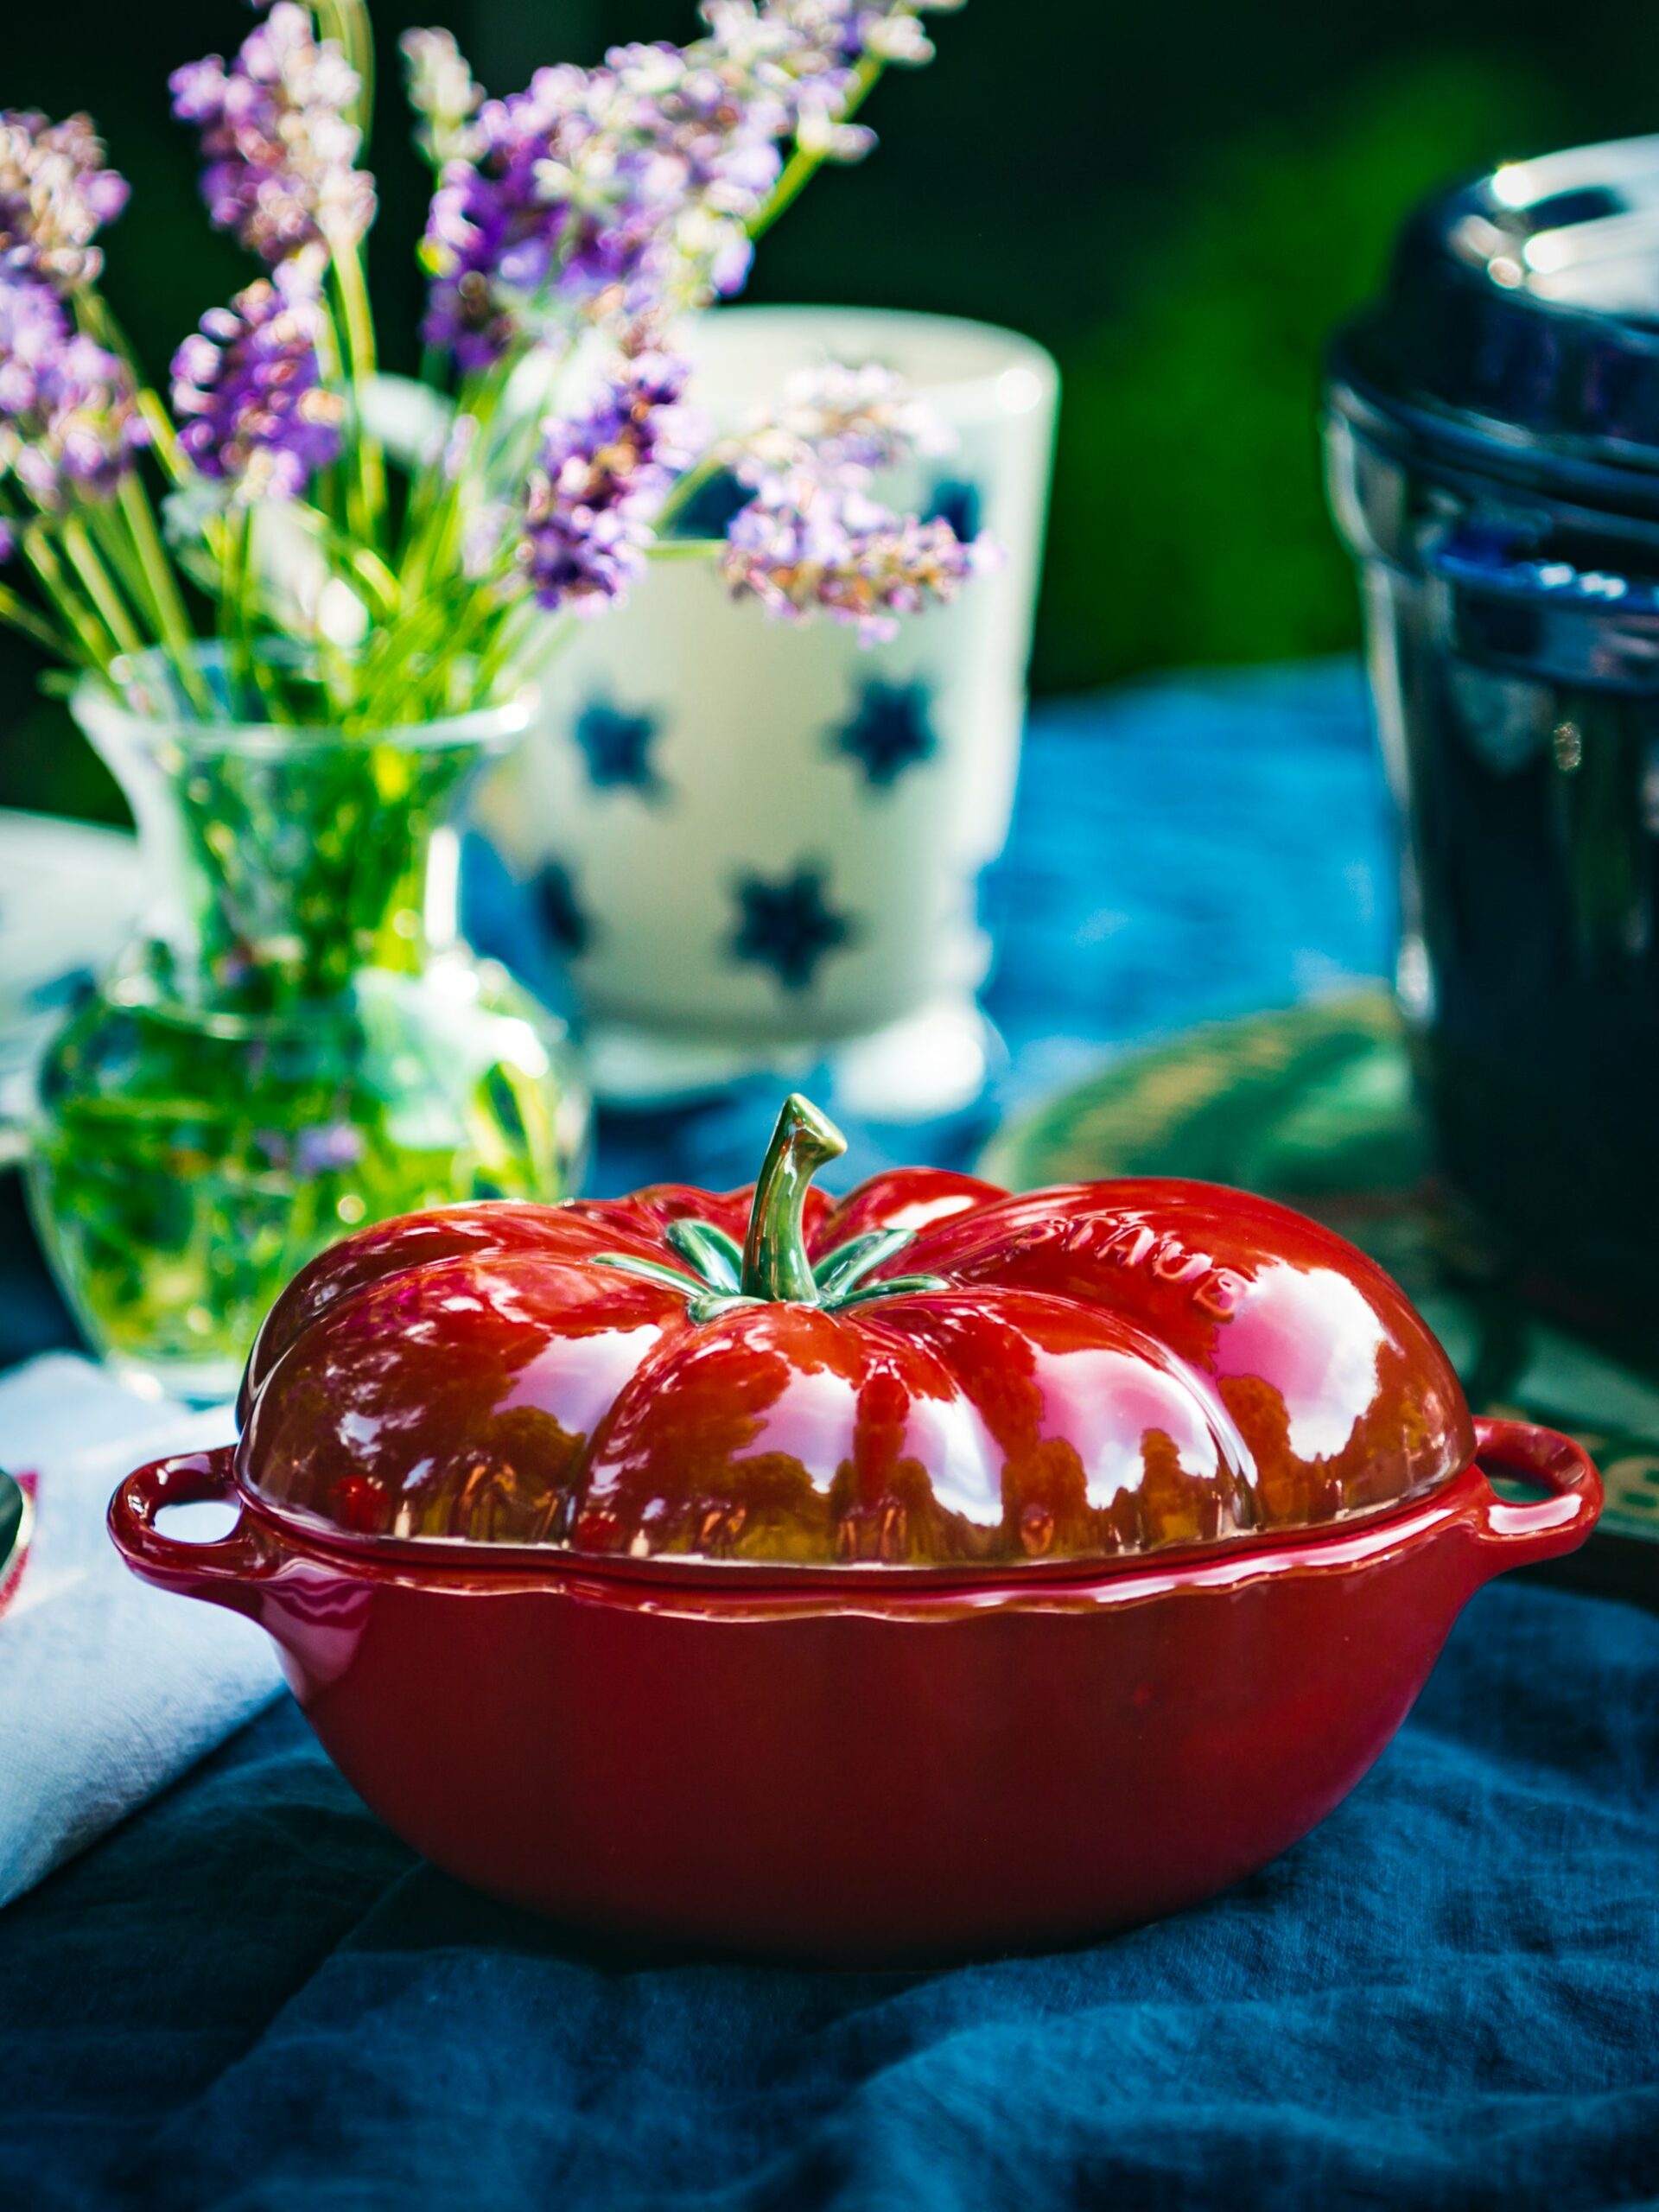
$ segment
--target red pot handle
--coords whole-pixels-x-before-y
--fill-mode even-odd
[[[143,1580],[160,1587],[246,1611],[252,1609],[257,1585],[270,1577],[278,1563],[276,1554],[244,1511],[226,1535],[208,1542],[182,1541],[156,1529],[155,1516],[163,1507],[206,1502],[227,1503],[238,1498],[233,1475],[233,1445],[207,1451],[177,1455],[147,1465],[125,1478],[111,1501],[107,1521],[112,1540],[129,1567]]]
[[[1504,1499],[1489,1488],[1478,1508],[1481,1541],[1500,1554],[1492,1562],[1491,1572],[1558,1556],[1577,1548],[1591,1532],[1602,1510],[1603,1489],[1599,1474],[1586,1452],[1576,1441],[1553,1430],[1525,1423],[1477,1418],[1477,1463],[1483,1472],[1509,1472],[1546,1484],[1551,1494],[1542,1498],[1518,1502]]]

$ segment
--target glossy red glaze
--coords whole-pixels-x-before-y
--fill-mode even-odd
[[[814,1190],[806,1196],[804,1255],[815,1263],[872,1231],[908,1232],[842,1306],[733,1299],[701,1312],[671,1231],[696,1221],[741,1242],[753,1197],[662,1186],[619,1203],[465,1207],[391,1223],[345,1241],[303,1272],[271,1311],[249,1364],[238,1478],[274,1514],[312,1532],[382,1542],[550,1547],[596,1559],[690,1559],[808,1567],[1042,1569],[1357,1520],[1430,1492],[1469,1464],[1473,1437],[1458,1382],[1439,1345],[1389,1277],[1331,1232],[1267,1200],[1178,1180],[1088,1185],[1015,1198],[965,1177],[923,1169],[882,1174],[835,1207]]]
[[[1189,1905],[1264,1863],[1324,1816],[1370,1766],[1407,1713],[1465,1599],[1495,1572],[1573,1549],[1600,1507],[1597,1474],[1577,1446],[1540,1429],[1479,1423],[1479,1460],[1423,1497],[1359,1525],[1052,1576],[998,1571],[948,1586],[877,1568],[850,1591],[847,1573],[511,1558],[486,1551],[410,1560],[302,1534],[238,1491],[229,1450],[158,1462],[124,1483],[110,1510],[112,1535],[134,1570],[160,1586],[233,1607],[264,1625],[324,1745],[374,1810],[437,1864],[493,1892],[572,1922],[743,1949],[842,1960],[926,1958],[1071,1941]],[[166,1503],[240,1496],[238,1522],[216,1544],[181,1544],[154,1526]],[[1524,1504],[1497,1498],[1481,1466],[1526,1472],[1550,1493]]]
[[[0,1613],[3,1613],[16,1594],[29,1555],[34,1527],[37,1478],[33,1471],[25,1471],[9,1478],[16,1483],[22,1506],[14,1522],[10,1516],[0,1514]]]

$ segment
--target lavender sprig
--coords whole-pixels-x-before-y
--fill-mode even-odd
[[[0,480],[11,474],[37,507],[60,512],[84,500],[102,501],[112,496],[148,439],[130,377],[123,361],[73,327],[53,288],[41,278],[0,274]]]
[[[731,520],[720,566],[734,597],[753,596],[774,617],[799,622],[820,609],[833,620],[856,626],[862,644],[885,642],[897,633],[899,615],[921,612],[930,601],[948,602],[968,579],[995,563],[997,550],[984,536],[964,544],[947,522],[894,515],[858,490],[846,490],[809,474],[791,483],[773,482]]]
[[[963,543],[947,522],[894,514],[872,497],[873,474],[913,454],[948,451],[952,435],[902,378],[877,363],[854,366],[831,362],[798,373],[787,382],[781,405],[760,416],[729,453],[733,473],[757,495],[729,524],[721,570],[735,597],[754,596],[772,616],[799,621],[818,610],[857,627],[861,643],[882,642],[896,632],[898,617],[950,599],[967,578],[994,564],[999,555],[988,537]]]
[[[668,314],[741,290],[752,259],[753,238],[783,190],[790,195],[820,160],[857,158],[874,142],[843,114],[887,60],[924,60],[931,52],[912,5],[851,0],[706,0],[707,36],[683,48],[664,44],[618,46],[596,71],[564,67],[538,71],[526,92],[469,107],[472,81],[446,33],[408,35],[416,103],[433,135],[439,110],[466,136],[441,174],[422,254],[435,282],[423,337],[472,371],[499,359],[522,330],[585,315],[618,320]],[[782,148],[793,140],[798,172],[786,181]]]
[[[0,270],[11,276],[35,276],[63,293],[96,282],[102,267],[102,251],[92,243],[99,230],[120,214],[129,196],[129,185],[117,172],[104,166],[104,149],[88,117],[79,113],[54,124],[39,111],[0,111]]]
[[[361,134],[350,117],[363,87],[336,41],[315,38],[309,13],[293,0],[279,0],[249,35],[232,64],[214,54],[175,70],[169,80],[176,117],[199,125],[206,162],[200,184],[212,221],[272,266],[308,245],[324,242],[337,251],[359,242],[374,218],[373,179],[355,167]]]
[[[440,173],[423,255],[433,280],[426,334],[458,358],[464,377],[449,432],[424,437],[407,500],[389,502],[372,430],[374,335],[360,245],[375,209],[373,181],[358,168],[373,66],[364,0],[275,0],[234,56],[189,64],[172,79],[175,111],[200,128],[208,208],[270,272],[205,317],[174,361],[174,422],[126,363],[124,343],[98,292],[101,231],[127,198],[87,118],[0,113],[0,558],[15,550],[53,606],[53,622],[0,587],[0,619],[112,675],[160,641],[183,693],[213,715],[178,580],[136,463],[148,433],[181,489],[168,509],[178,559],[211,594],[231,660],[279,716],[293,704],[264,681],[261,632],[364,640],[360,653],[321,652],[330,712],[355,729],[455,697],[461,670],[482,694],[542,649],[548,609],[587,615],[619,601],[651,555],[709,560],[708,542],[663,534],[702,482],[731,467],[753,494],[720,551],[730,588],[793,620],[820,610],[874,639],[984,565],[989,549],[877,505],[871,474],[937,440],[917,402],[882,370],[827,368],[796,383],[742,439],[709,443],[683,407],[685,365],[663,349],[674,315],[742,286],[756,238],[824,158],[855,159],[872,142],[851,117],[883,66],[928,57],[918,0],[708,0],[693,43],[617,46],[597,69],[544,68],[513,99],[486,101],[448,33],[417,29],[403,41],[419,142]],[[586,325],[599,326],[616,362],[591,403],[537,423],[506,372],[538,346],[550,377]],[[258,504],[289,506],[283,531],[253,529]],[[278,546],[290,565],[278,590],[267,569]]]
[[[404,34],[398,44],[405,62],[405,88],[410,105],[416,118],[416,145],[438,169],[452,160],[470,161],[486,150],[483,135],[474,119],[486,95],[474,79],[452,34],[442,29],[411,29]]]
[[[810,477],[854,488],[866,488],[871,473],[913,454],[938,454],[950,450],[954,442],[947,428],[900,375],[875,362],[851,366],[833,361],[794,373],[786,382],[779,406],[762,413],[738,443],[731,465],[739,481],[756,490]]]
[[[677,269],[696,263],[709,296],[740,289],[750,259],[743,219],[760,206],[781,168],[776,143],[785,118],[776,100],[738,99],[721,73],[671,46],[615,48],[600,71],[563,67],[538,71],[526,92],[486,103],[477,116],[478,155],[447,164],[432,204],[422,258],[435,280],[423,335],[430,346],[454,353],[464,369],[485,366],[505,352],[520,330],[596,315],[619,320],[659,308]]]
[[[236,504],[290,500],[301,495],[315,473],[340,457],[345,408],[340,397],[322,388],[316,347],[323,311],[303,276],[292,264],[272,281],[261,279],[238,294],[229,307],[212,308],[174,356],[172,395],[175,411],[184,418],[179,445],[198,473],[225,486]]]
[[[692,456],[681,403],[687,365],[676,357],[649,353],[618,365],[589,410],[573,418],[552,418],[544,425],[541,448],[526,484],[517,557],[520,571],[541,607],[590,616],[620,601],[642,569],[657,515],[673,481]]]
[[[730,55],[759,56],[787,88],[793,135],[805,150],[820,159],[860,159],[875,145],[873,131],[840,121],[837,112],[855,97],[861,73],[891,63],[914,67],[931,60],[935,51],[920,22],[920,8],[953,9],[963,0],[704,0],[700,11],[715,45]]]

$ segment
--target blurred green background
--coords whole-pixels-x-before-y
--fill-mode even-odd
[[[862,167],[826,172],[764,244],[752,298],[888,304],[978,315],[1030,331],[1058,355],[1065,390],[1049,554],[1033,677],[1039,692],[1082,690],[1160,666],[1258,661],[1344,649],[1357,635],[1352,583],[1323,512],[1315,421],[1320,349],[1332,324],[1375,285],[1407,207],[1443,179],[1548,146],[1659,128],[1659,16],[1637,0],[1611,0],[1580,15],[1547,0],[1404,0],[1366,9],[1303,0],[1116,10],[1092,0],[975,0],[932,19],[940,56],[925,73],[891,72],[868,109],[883,143]],[[205,224],[188,133],[168,120],[165,75],[181,60],[238,44],[251,17],[238,0],[89,6],[10,11],[1,102],[94,112],[135,198],[110,240],[109,293],[157,374],[203,308],[248,281],[245,259]],[[692,0],[458,0],[429,10],[401,1],[376,9],[385,80],[371,158],[382,188],[372,270],[391,365],[411,366],[421,291],[412,257],[427,187],[393,84],[395,36],[410,22],[447,21],[492,92],[517,90],[543,60],[594,60],[617,38],[690,35]],[[41,698],[28,650],[0,642],[0,802],[119,817],[120,803],[56,703]]]

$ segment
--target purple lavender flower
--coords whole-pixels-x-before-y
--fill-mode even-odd
[[[215,55],[180,67],[169,79],[176,117],[199,124],[207,162],[200,183],[213,221],[272,266],[308,245],[353,245],[365,234],[375,213],[373,179],[354,167],[361,134],[348,117],[360,91],[359,80],[334,41],[315,38],[309,13],[293,0],[279,0],[250,34],[232,66]]]
[[[1001,556],[984,536],[964,544],[947,521],[896,515],[870,497],[871,473],[914,453],[947,450],[950,435],[901,377],[875,363],[855,367],[830,362],[791,378],[781,406],[765,416],[738,442],[732,467],[757,495],[729,524],[721,570],[734,596],[754,596],[775,617],[802,620],[817,608],[858,627],[861,643],[875,643],[895,633],[898,616],[953,597],[962,582]]]
[[[95,281],[102,269],[102,251],[92,243],[102,226],[120,215],[130,189],[118,173],[103,166],[104,149],[87,115],[78,114],[55,124],[37,111],[0,111],[0,271],[41,277],[63,292]]]
[[[14,557],[17,542],[15,530],[8,522],[0,518],[0,566],[3,566]]]
[[[593,73],[566,67],[538,70],[527,92],[485,104],[477,118],[478,156],[447,165],[432,207],[422,257],[435,280],[424,332],[428,343],[454,351],[464,367],[478,367],[499,355],[525,318],[570,311],[630,316],[741,289],[751,257],[746,223],[764,201],[781,168],[778,142],[789,128],[789,109],[774,93],[731,81],[702,48],[620,47]]]
[[[42,396],[69,338],[71,326],[52,288],[37,278],[0,274],[0,415],[20,420],[41,411]]]
[[[487,101],[476,121],[480,150],[474,159],[457,158],[446,164],[431,204],[420,258],[435,280],[422,333],[426,344],[454,353],[463,369],[480,368],[505,351],[515,327],[515,310],[542,289],[550,278],[559,226],[550,216],[536,187],[535,165],[563,132],[567,87],[583,79],[577,70],[540,70],[530,90],[505,101]]]
[[[897,516],[870,500],[861,491],[842,489],[810,475],[789,486],[772,484],[734,517],[728,528],[721,570],[734,597],[754,596],[774,618],[803,621],[817,608],[858,629],[861,644],[883,642],[897,632],[897,615],[921,611],[931,601],[947,602],[969,576],[994,564],[999,556],[988,538],[963,543],[947,522]]]
[[[349,1123],[341,1122],[305,1127],[299,1131],[294,1150],[295,1165],[302,1176],[317,1176],[352,1167],[362,1158],[365,1147],[362,1134]]]
[[[0,274],[0,478],[11,474],[39,507],[55,511],[77,497],[97,499],[111,495],[148,438],[129,374],[119,359],[72,327],[54,289],[42,279]]]
[[[468,160],[483,150],[483,139],[474,119],[485,97],[476,84],[452,34],[442,29],[417,29],[405,30],[398,43],[405,65],[406,89],[410,105],[418,119],[415,143],[426,157],[440,168],[453,159]]]
[[[855,159],[874,142],[840,114],[867,60],[924,60],[931,53],[911,0],[704,0],[707,35],[689,46],[638,44],[612,48],[600,70],[543,69],[525,92],[467,111],[466,156],[444,166],[422,254],[435,283],[423,335],[473,369],[498,358],[526,321],[576,315],[610,320],[668,315],[741,289],[751,260],[750,227],[781,175],[783,145],[791,138],[818,155]],[[423,66],[470,88],[458,55],[423,46]]]
[[[238,504],[299,497],[315,472],[331,464],[340,452],[343,403],[322,388],[316,346],[321,310],[296,268],[279,270],[276,282],[260,279],[237,296],[229,308],[212,308],[179,348],[172,363],[174,408],[183,421],[179,443],[200,474],[229,484]]]
[[[659,353],[646,353],[620,364],[587,414],[569,418],[552,418],[544,425],[542,449],[527,482],[518,561],[539,605],[589,615],[620,600],[642,568],[653,519],[667,490],[689,458],[684,414],[678,405],[688,371],[683,360]]]
[[[784,99],[789,109],[789,130],[804,148],[822,156],[842,161],[861,159],[875,144],[874,132],[841,119],[840,111],[855,87],[860,67],[868,62],[918,65],[932,59],[934,50],[918,20],[920,7],[958,7],[963,0],[704,0],[701,12],[710,30],[710,43],[734,66],[757,74]]]
[[[800,76],[841,69],[849,73],[867,57],[885,63],[919,65],[933,59],[934,49],[919,19],[923,10],[943,12],[960,7],[964,0],[768,0],[764,14],[788,33],[787,59]],[[748,13],[745,0],[707,0],[702,13],[714,25],[722,17]]]
[[[809,476],[856,490],[867,487],[869,473],[915,454],[938,454],[950,450],[954,440],[945,426],[899,374],[874,362],[855,366],[832,361],[797,372],[787,380],[781,404],[762,416],[743,436],[733,468],[740,481],[756,489]]]

